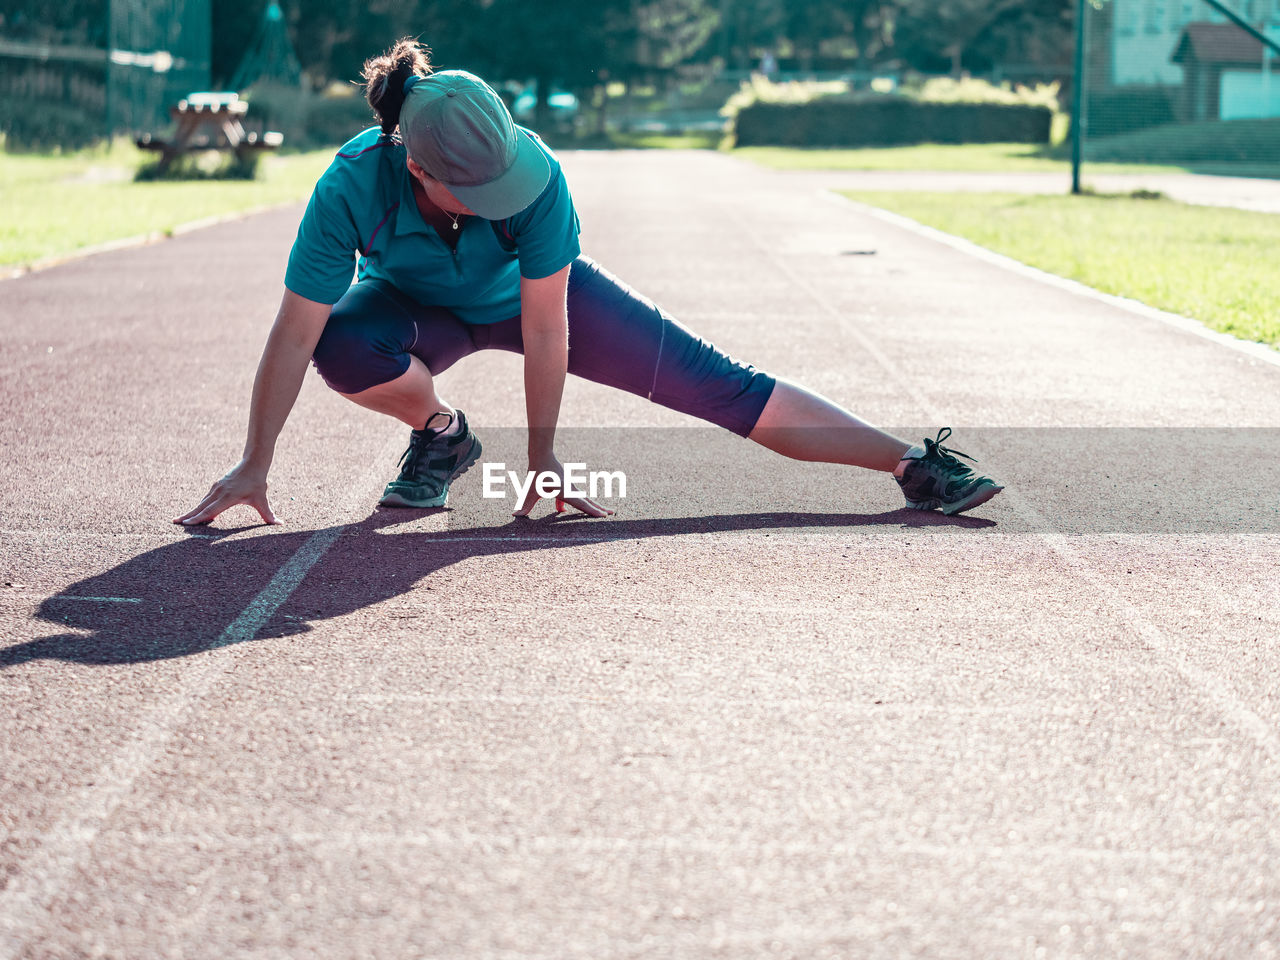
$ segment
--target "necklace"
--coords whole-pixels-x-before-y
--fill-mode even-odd
[[[452,219],[452,229],[456,231],[459,230],[459,219],[461,214],[454,215],[448,211],[443,211]]]

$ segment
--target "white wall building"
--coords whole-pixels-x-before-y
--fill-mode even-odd
[[[1112,86],[1181,86],[1180,112],[1185,119],[1229,119],[1247,117],[1280,116],[1280,55],[1273,56],[1263,44],[1238,27],[1203,0],[1112,0],[1110,79]],[[1280,0],[1223,0],[1240,17],[1280,42]]]
[[[1202,0],[1112,0],[1112,85],[1179,85],[1183,80],[1182,68],[1170,60],[1186,26],[1193,22],[1228,23],[1227,19]],[[1280,0],[1223,0],[1228,6],[1250,24],[1280,29]]]

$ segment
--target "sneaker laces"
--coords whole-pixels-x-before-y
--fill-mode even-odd
[[[422,454],[439,435],[450,428],[453,422],[453,415],[436,412],[428,419],[421,430],[412,430],[409,445],[402,454],[397,465],[402,468],[401,475],[416,475],[418,462]],[[429,427],[434,418],[441,416],[449,418],[443,426],[434,430]]]
[[[940,429],[935,439],[924,438],[926,451],[925,456],[917,459],[933,459],[943,471],[952,476],[958,477],[965,476],[973,472],[969,466],[960,462],[956,457],[962,457],[976,463],[976,459],[960,451],[948,448],[942,445],[942,441],[948,438],[952,432],[951,427],[945,427]]]

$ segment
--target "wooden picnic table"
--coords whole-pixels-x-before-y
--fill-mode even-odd
[[[239,99],[237,93],[192,93],[169,110],[176,124],[175,134],[168,140],[157,139],[148,134],[137,139],[136,143],[141,149],[162,151],[161,168],[166,168],[177,158],[188,152],[211,149],[231,151],[242,157],[253,151],[279,148],[284,136],[277,132],[266,132],[261,135],[243,130],[242,118],[248,109],[248,102]]]

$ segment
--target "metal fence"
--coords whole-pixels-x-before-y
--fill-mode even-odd
[[[72,23],[63,23],[44,5],[34,4],[0,21],[0,125],[9,147],[78,147],[108,135],[151,132],[169,124],[168,107],[190,92],[207,88],[210,82],[211,0],[108,0]]]
[[[1280,0],[1108,0],[1083,3],[1083,54],[1081,66],[1079,148],[1083,162],[1165,164],[1210,172],[1280,171]]]

